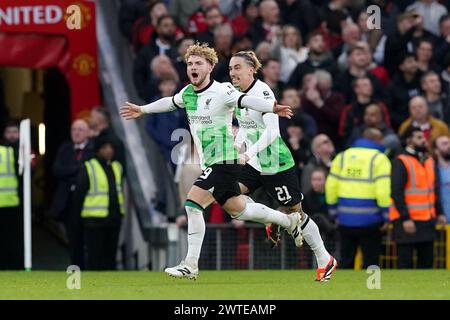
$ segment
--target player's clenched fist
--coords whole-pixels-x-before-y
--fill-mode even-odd
[[[127,120],[135,119],[140,117],[145,114],[141,110],[140,106],[127,102],[126,103],[126,104],[120,108],[119,114],[124,118]]]

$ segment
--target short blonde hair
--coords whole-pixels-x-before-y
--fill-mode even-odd
[[[215,66],[218,62],[218,57],[216,51],[212,48],[209,47],[207,43],[202,43],[196,42],[196,43],[188,47],[187,51],[184,57],[186,62],[190,56],[198,56],[203,58],[209,63],[213,66]]]
[[[261,67],[262,65],[255,53],[254,51],[239,51],[232,56],[235,57],[240,57],[244,59],[245,60],[247,64],[254,68],[254,73],[256,74]]]

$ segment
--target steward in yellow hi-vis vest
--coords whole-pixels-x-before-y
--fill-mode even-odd
[[[85,254],[86,260],[86,266],[88,270],[116,270],[116,264],[115,260],[119,237],[121,223],[121,219],[124,214],[123,177],[123,169],[121,164],[117,161],[113,161],[114,155],[114,148],[112,142],[105,137],[95,139],[94,142],[96,156],[85,162],[80,171],[77,182],[74,198],[74,206],[77,213],[81,216],[84,223],[85,243],[86,250]]]
[[[18,186],[19,188],[19,183],[15,167],[15,159],[14,150],[12,147],[0,145],[0,208],[14,207],[18,207],[20,204]]]
[[[349,149],[338,154],[332,162],[331,169],[325,187],[326,201],[330,209],[330,214],[335,214],[338,222],[341,239],[341,268],[353,268],[355,255],[358,246],[362,248],[364,268],[370,265],[378,265],[381,245],[382,229],[385,229],[388,218],[388,212],[390,204],[390,180],[391,164],[384,152],[384,147],[380,144],[383,138],[382,133],[377,129],[371,128],[364,131],[363,138],[358,139]]]
[[[0,146],[0,244],[0,270],[19,270],[24,268],[24,244],[23,221],[23,216],[21,196],[22,184],[18,174],[19,122],[11,120],[6,123],[3,133],[1,134],[3,142]]]

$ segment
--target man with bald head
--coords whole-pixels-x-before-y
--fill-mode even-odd
[[[409,118],[402,123],[399,129],[399,135],[403,135],[407,128],[411,126],[415,127],[420,128],[428,142],[433,142],[438,136],[445,135],[449,135],[450,133],[448,126],[442,121],[430,115],[427,102],[425,98],[421,96],[414,96],[409,102]]]
[[[260,18],[257,19],[256,23],[251,26],[249,31],[253,43],[253,47],[257,47],[258,44],[264,41],[268,41],[271,42],[274,37],[276,37],[280,29],[279,21],[280,17],[280,10],[277,2],[273,0],[263,0],[259,6]]]
[[[318,168],[322,168],[327,174],[329,171],[331,166],[331,162],[333,158],[335,151],[335,147],[330,137],[325,134],[319,134],[313,138],[311,144],[311,148],[313,155],[313,157],[302,170],[301,183],[302,192],[307,193],[311,188],[311,176],[313,171]]]
[[[71,140],[62,144],[59,149],[53,165],[53,173],[58,180],[58,184],[50,210],[50,214],[56,219],[64,224],[69,245],[71,260],[71,264],[76,265],[83,269],[84,264],[82,251],[83,247],[83,237],[81,225],[81,217],[74,217],[70,216],[70,207],[78,173],[84,161],[92,158],[94,154],[93,145],[89,138],[90,129],[87,121],[83,119],[76,119],[71,126]]]

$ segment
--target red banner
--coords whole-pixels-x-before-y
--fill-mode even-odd
[[[81,112],[100,104],[95,17],[95,2],[86,0],[0,0],[0,65],[34,68],[57,67],[66,75],[71,91],[71,103],[72,117],[74,118]]]

